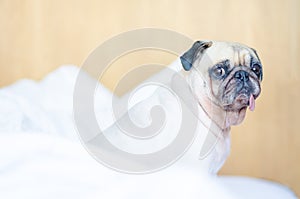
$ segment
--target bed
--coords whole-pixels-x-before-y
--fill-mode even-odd
[[[139,198],[133,192],[142,192],[138,189],[128,189],[132,184],[112,176],[107,173],[100,172],[101,165],[88,154],[80,143],[73,121],[72,112],[73,90],[78,68],[74,66],[62,66],[38,82],[24,79],[17,82],[0,90],[0,188],[0,198],[11,199],[24,198],[33,199],[44,198],[71,198],[75,199],[84,198]],[[259,179],[237,176],[220,176],[212,181],[222,186],[222,191],[234,198],[286,198],[297,198],[289,188],[278,183]],[[99,84],[96,96],[99,103],[95,107],[96,113],[101,113],[102,117],[107,117],[103,126],[109,126],[113,120],[110,110],[106,105],[112,94],[103,85]],[[186,198],[205,198],[201,195],[193,195]],[[170,198],[176,198],[175,194],[171,196],[175,191],[168,192]],[[226,198],[225,195],[220,194],[214,198]]]

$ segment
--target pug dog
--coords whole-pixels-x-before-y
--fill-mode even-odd
[[[171,67],[175,67],[178,73],[182,73],[182,76],[186,84],[173,77],[178,77],[168,72],[162,75],[163,79],[170,80],[169,84],[177,94],[182,94],[187,93],[194,102],[195,106],[187,106],[197,118],[196,123],[196,128],[191,130],[196,132],[191,145],[185,152],[185,153],[176,163],[178,168],[196,167],[201,170],[216,174],[224,163],[229,153],[230,145],[230,126],[240,124],[244,119],[248,107],[252,112],[255,108],[255,101],[260,94],[263,74],[261,62],[255,50],[242,44],[226,42],[208,41],[196,41],[189,50],[182,55]],[[131,153],[148,154],[154,154],[152,149],[162,150],[167,146],[171,144],[170,142],[178,138],[176,128],[181,125],[183,118],[177,118],[183,111],[176,109],[176,101],[173,95],[160,86],[155,90],[153,94],[134,105],[128,110],[110,127],[103,132],[104,136],[99,134],[86,141],[87,147],[90,151],[101,159],[104,155],[108,158],[114,159],[114,168],[122,164],[128,165],[129,171],[134,164],[127,159],[133,156],[126,156]],[[165,123],[160,123],[164,127],[161,135],[145,136],[141,139],[132,139],[138,137],[138,133],[144,129],[131,126],[130,120],[134,120],[138,127],[147,127],[155,119],[160,116],[160,113],[152,118],[151,112],[151,108],[159,104],[164,108],[167,119]],[[139,164],[134,171],[145,168],[151,164],[155,165],[159,161],[163,162],[169,158],[166,154],[159,159],[155,157],[153,161],[145,156],[142,157],[144,161]],[[120,130],[120,123],[124,130],[131,129],[136,134],[129,136]],[[117,149],[111,148],[109,142],[119,147]],[[188,136],[194,132],[183,132]],[[180,139],[185,140],[185,134]],[[106,145],[109,148],[103,149]],[[144,139],[149,137],[154,139]],[[121,150],[126,152],[118,152]]]
[[[184,69],[187,73],[187,79],[190,89],[197,101],[202,112],[203,118],[207,117],[212,124],[206,124],[206,127],[210,125],[210,129],[205,142],[209,140],[214,140],[216,144],[210,152],[211,158],[209,162],[208,168],[211,173],[217,173],[225,161],[229,153],[230,145],[230,127],[241,123],[245,117],[247,108],[253,112],[255,108],[255,101],[261,93],[261,83],[263,76],[262,64],[255,50],[254,49],[238,43],[207,41],[196,41],[191,48],[180,57],[181,62]]]

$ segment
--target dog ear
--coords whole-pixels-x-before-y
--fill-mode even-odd
[[[260,58],[259,57],[256,50],[254,48],[250,48],[254,53],[260,63],[261,69],[261,74],[260,79],[262,82],[263,76],[263,72]]]
[[[199,52],[202,53],[204,52],[204,50],[212,46],[212,41],[196,41],[191,48],[180,57],[181,62],[183,67],[186,71],[189,71],[190,70],[195,59]]]
[[[256,50],[254,48],[250,48],[253,52],[257,58],[259,62],[260,61],[261,62]]]

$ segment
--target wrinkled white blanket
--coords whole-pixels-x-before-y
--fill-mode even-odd
[[[73,90],[78,68],[74,66],[64,66],[53,72],[41,81],[22,80],[10,86],[0,89],[0,198],[11,199],[23,198],[27,199],[51,199],[55,198],[60,199],[70,198],[75,199],[101,198],[105,199],[118,198],[201,198],[296,198],[288,188],[279,184],[262,180],[243,177],[225,177],[211,178],[201,175],[196,171],[191,170],[187,171],[183,167],[164,176],[157,174],[145,176],[133,176],[125,174],[119,174],[103,166],[91,157],[80,143],[73,123],[72,110]],[[95,111],[98,117],[105,117],[106,122],[102,124],[104,128],[110,125],[113,121],[109,101],[112,95],[106,88],[99,84],[96,97]]]

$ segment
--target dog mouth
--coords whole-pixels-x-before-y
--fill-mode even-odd
[[[238,95],[235,99],[235,103],[236,103],[242,107],[240,108],[244,108],[248,106],[250,111],[254,111],[255,109],[255,102],[256,96],[255,98],[254,94],[251,93],[249,94],[242,93]]]
[[[244,109],[249,108],[250,112],[255,110],[256,100],[257,98],[260,94],[260,84],[258,80],[251,76],[248,77],[250,78],[244,78],[240,79],[233,76],[226,82],[224,82],[225,86],[219,88],[221,88],[220,92],[223,93],[220,97],[221,100],[220,100],[224,110],[229,111],[234,111],[234,112],[243,110]]]
[[[244,109],[248,107],[250,111],[254,111],[255,109],[256,101],[255,101],[259,94],[260,93],[253,92],[253,89],[242,88],[239,92],[233,92],[236,94],[230,93],[232,94],[227,93],[227,99],[230,98],[232,99],[226,102],[229,102],[224,104],[223,105],[224,109],[227,110],[232,111],[236,111]]]

